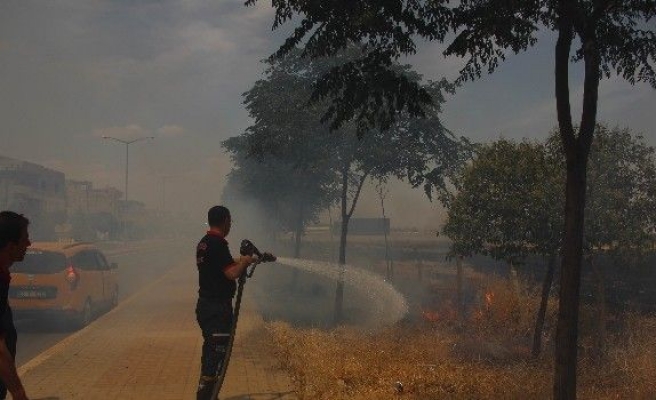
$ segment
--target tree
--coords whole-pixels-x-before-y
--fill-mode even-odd
[[[513,274],[515,266],[523,264],[529,255],[538,255],[548,258],[547,270],[543,283],[541,303],[536,320],[534,335],[533,353],[536,357],[540,351],[542,334],[548,299],[555,268],[555,261],[561,246],[562,224],[562,211],[558,205],[562,203],[562,184],[561,164],[554,161],[541,144],[526,142],[517,143],[503,139],[493,143],[480,146],[473,162],[466,168],[459,179],[458,191],[450,205],[443,233],[453,240],[451,254],[458,257],[470,256],[478,252],[509,263]]]
[[[273,57],[280,57],[302,44],[304,54],[312,58],[334,55],[351,43],[364,44],[365,50],[362,57],[332,68],[316,85],[315,98],[331,97],[333,101],[325,116],[335,128],[345,121],[357,121],[359,131],[364,132],[372,124],[385,129],[392,125],[399,111],[420,116],[431,102],[427,89],[388,68],[400,56],[416,53],[416,39],[449,43],[443,54],[464,57],[466,62],[457,81],[461,83],[478,78],[485,71],[491,74],[510,52],[517,53],[537,44],[540,31],[549,30],[558,35],[555,51],[555,88],[558,123],[567,169],[565,195],[565,222],[554,375],[554,399],[575,399],[577,354],[579,290],[583,247],[584,217],[587,162],[595,126],[600,78],[614,72],[630,82],[643,81],[655,87],[656,33],[651,22],[656,15],[655,0],[530,0],[526,1],[474,0],[456,2],[407,0],[374,1],[370,0],[280,0],[273,3],[276,10],[274,29],[291,20],[298,25]],[[575,133],[571,112],[569,90],[569,62],[583,62],[585,74],[580,129]],[[247,0],[247,6],[258,0]]]
[[[279,155],[263,154],[257,157],[249,156],[250,149],[248,145],[249,136],[237,136],[223,142],[223,146],[231,155],[233,167],[228,176],[228,180],[224,193],[224,198],[247,199],[256,201],[258,205],[265,213],[268,232],[288,231],[294,233],[294,257],[300,257],[301,239],[304,234],[307,224],[318,220],[319,213],[335,201],[336,195],[332,170],[314,167],[305,162],[302,168],[294,162]]]
[[[480,253],[515,263],[522,262],[528,254],[539,254],[549,260],[542,291],[542,299],[534,333],[533,355],[538,355],[547,300],[554,273],[554,260],[561,246],[562,209],[554,206],[562,202],[565,166],[559,157],[561,144],[558,132],[553,132],[545,146],[526,143],[516,144],[503,140],[482,147],[474,161],[464,172],[457,195],[452,202],[444,232],[454,240],[452,252],[462,255]],[[656,191],[656,173],[653,148],[645,145],[640,136],[635,136],[627,129],[610,129],[603,125],[597,125],[595,141],[591,150],[587,191],[585,243],[585,259],[592,266],[596,280],[598,326],[595,333],[597,353],[603,356],[605,345],[605,291],[603,270],[594,262],[597,254],[609,254],[617,261],[643,256],[654,240],[656,201],[652,194]]]
[[[422,118],[413,118],[408,115],[401,117],[388,131],[374,130],[368,132],[359,139],[351,132],[344,132],[338,137],[332,150],[337,156],[335,168],[339,169],[341,176],[341,227],[339,253],[339,264],[343,267],[346,262],[346,247],[349,222],[355,209],[363,185],[369,178],[378,181],[391,177],[407,181],[414,187],[422,186],[430,199],[435,192],[442,201],[449,195],[447,190],[449,179],[464,161],[469,158],[470,147],[468,142],[457,138],[442,126],[437,114],[433,114]],[[335,322],[341,322],[343,287],[341,279],[338,283],[335,311]],[[351,126],[354,131],[358,128]]]
[[[556,196],[557,186],[551,183],[558,177],[558,170],[553,168],[542,146],[528,142],[517,143],[503,139],[490,144],[481,146],[473,163],[465,170],[461,183],[461,188],[451,205],[448,215],[448,220],[444,227],[444,233],[455,240],[454,246],[470,241],[470,249],[464,249],[462,255],[471,255],[473,250],[510,263],[522,263],[528,255],[543,250],[551,254],[559,241],[552,232],[558,232],[557,226],[561,225],[554,214],[559,214],[549,202]],[[541,240],[546,236],[551,240]]]
[[[606,331],[605,280],[604,270],[596,262],[597,255],[605,254],[609,256],[618,264],[628,264],[629,260],[643,257],[653,243],[656,225],[656,199],[653,195],[656,191],[656,168],[654,156],[654,148],[645,144],[641,136],[633,134],[629,129],[611,128],[603,124],[597,124],[595,131],[595,139],[592,144],[588,169],[587,190],[587,202],[585,210],[586,225],[584,240],[584,258],[594,273],[596,282],[597,320],[595,351],[597,356],[603,356],[605,352]],[[557,154],[560,143],[558,132],[553,132],[549,140],[548,148],[553,155]]]
[[[362,51],[356,47],[350,47],[334,57],[310,61],[293,52],[280,59],[270,59],[266,79],[259,81],[246,97],[247,106],[255,118],[255,124],[248,129],[243,138],[252,157],[277,157],[305,172],[310,167],[319,171],[327,171],[326,176],[334,179],[332,187],[338,188],[341,214],[341,230],[338,262],[343,267],[346,262],[346,246],[349,222],[357,204],[363,186],[368,179],[383,179],[391,176],[407,181],[414,187],[422,186],[427,195],[442,198],[446,195],[449,176],[453,175],[456,167],[468,157],[468,142],[458,138],[442,126],[438,117],[443,97],[437,84],[430,90],[437,103],[423,118],[412,118],[407,112],[386,132],[374,128],[358,139],[354,133],[357,124],[353,122],[342,125],[339,131],[330,132],[329,127],[320,120],[327,104],[318,101],[309,106],[313,86],[319,77],[334,65],[359,56]],[[339,281],[336,292],[335,321],[341,322],[343,282]],[[418,81],[422,78],[405,66],[396,64],[392,67],[409,80]]]
[[[385,245],[385,264],[386,268],[385,279],[392,282],[394,276],[393,263],[390,256],[390,249],[388,237],[388,228],[387,230],[383,224],[384,239]],[[379,198],[381,207],[381,219],[384,225],[387,218],[385,212],[385,199],[389,193],[389,189],[386,188],[386,183],[385,179],[382,179],[377,182],[376,187],[376,192]]]
[[[230,174],[228,183],[239,192],[256,200],[283,230],[294,232],[295,239],[294,256],[300,256],[301,239],[308,223],[317,220],[320,212],[336,201],[338,195],[334,170],[330,168],[332,155],[325,151],[328,138],[324,139],[313,136],[317,129],[322,129],[317,123],[319,114],[318,106],[308,107],[309,86],[293,56],[285,60],[267,63],[266,78],[258,80],[243,96],[245,105],[254,122],[242,135],[225,140],[222,145],[232,154],[234,167]],[[272,227],[271,231],[278,230]]]

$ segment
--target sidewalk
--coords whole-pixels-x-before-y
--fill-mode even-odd
[[[88,327],[73,334],[18,369],[30,399],[66,400],[71,399],[105,400],[120,399],[166,399],[175,400],[194,399],[199,373],[202,338],[195,320],[196,271],[187,264],[174,269],[133,296],[125,300],[115,309],[101,317]],[[220,400],[291,400],[296,399],[288,376],[277,368],[277,362],[270,349],[263,322],[253,309],[247,281],[233,352],[227,374],[220,396]]]

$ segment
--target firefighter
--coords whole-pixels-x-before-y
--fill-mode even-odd
[[[254,257],[247,255],[242,255],[236,261],[231,255],[226,238],[230,231],[231,225],[231,216],[229,210],[223,206],[214,206],[208,210],[208,221],[209,229],[206,234],[199,242],[196,249],[196,260],[199,284],[198,297],[196,308],[196,317],[202,333],[203,339],[201,362],[201,375],[199,381],[197,393],[197,400],[206,400],[210,398],[218,372],[225,359],[233,320],[233,307],[232,300],[236,291],[236,281],[250,264],[255,261]]]

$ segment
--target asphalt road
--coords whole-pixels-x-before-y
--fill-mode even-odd
[[[183,262],[189,262],[189,273],[196,273],[194,263],[194,244],[159,243],[155,245],[149,244],[144,248],[136,247],[129,249],[118,249],[105,251],[108,261],[118,263],[119,272],[119,302],[137,293],[151,282],[164,274],[172,268],[178,266]],[[18,333],[18,341],[16,361],[17,367],[22,365],[65,338],[74,332],[62,324],[54,324],[50,321],[36,320],[21,320],[16,322]]]

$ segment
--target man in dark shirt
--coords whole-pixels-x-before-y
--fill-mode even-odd
[[[209,229],[204,237],[199,242],[196,249],[196,259],[199,281],[199,294],[196,310],[197,321],[201,329],[204,341],[202,349],[201,364],[201,374],[197,394],[197,400],[209,399],[212,391],[218,369],[225,358],[233,317],[233,310],[232,299],[236,290],[236,281],[243,272],[254,260],[251,256],[242,256],[236,261],[232,257],[225,237],[229,234],[231,226],[231,218],[229,210],[222,206],[213,206],[208,212],[208,221]]]
[[[0,399],[5,399],[8,390],[12,395],[14,400],[28,400],[25,391],[16,370],[15,362],[17,335],[14,325],[11,310],[8,304],[8,291],[11,278],[9,269],[14,262],[22,261],[30,244],[28,229],[29,220],[22,215],[9,211],[1,211],[0,216]]]

